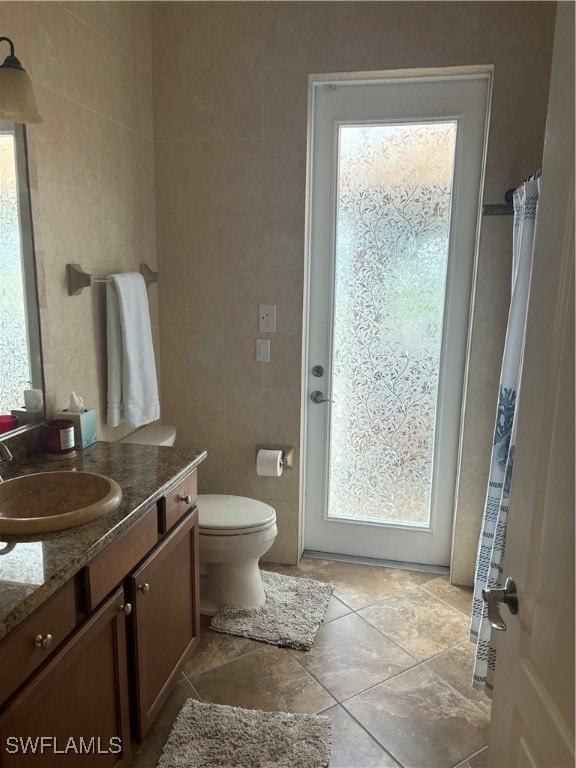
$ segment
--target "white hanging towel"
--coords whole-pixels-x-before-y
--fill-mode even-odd
[[[107,425],[114,427],[125,421],[131,427],[136,428],[159,418],[160,412],[157,381],[145,279],[138,273],[123,273],[109,276],[106,288],[107,312],[108,399],[107,414]]]

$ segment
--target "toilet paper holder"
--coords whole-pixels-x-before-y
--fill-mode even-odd
[[[283,469],[292,469],[294,466],[294,447],[264,444],[256,445],[256,458],[260,450],[265,450],[282,451],[282,463]]]

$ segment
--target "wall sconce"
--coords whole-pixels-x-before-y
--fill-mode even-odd
[[[19,60],[14,54],[14,45],[11,39],[1,36],[0,43],[7,42],[10,47],[10,53],[0,67],[0,118],[17,123],[38,123],[44,122],[37,109],[31,79],[22,66]]]

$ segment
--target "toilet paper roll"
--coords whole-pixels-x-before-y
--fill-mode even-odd
[[[276,477],[280,477],[283,471],[282,456],[282,450],[277,450],[259,449],[257,456],[257,473],[259,476]]]

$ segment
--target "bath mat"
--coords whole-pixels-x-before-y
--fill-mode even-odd
[[[250,710],[224,705],[211,704],[189,699],[184,704],[175,722],[156,768],[326,768],[329,763],[331,735],[331,722],[324,716]]]
[[[209,628],[219,632],[242,636],[280,646],[306,650],[311,648],[315,634],[323,619],[333,589],[332,585],[309,579],[287,576],[271,572],[261,571],[262,580],[266,596],[266,604],[257,608],[245,608],[227,607],[214,616]]]

